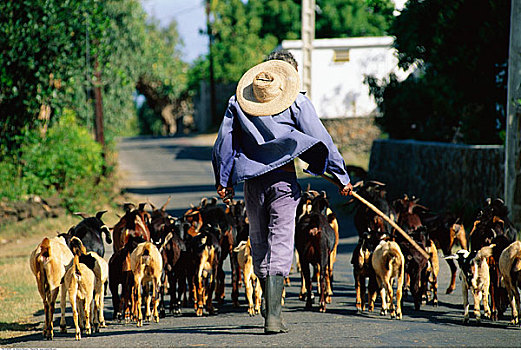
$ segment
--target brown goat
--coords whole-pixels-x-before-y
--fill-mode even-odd
[[[63,238],[56,237],[51,239],[45,237],[42,241],[30,255],[30,266],[32,271],[35,276],[39,292],[43,302],[45,314],[45,325],[43,331],[43,336],[47,339],[52,340],[54,335],[53,330],[53,318],[56,298],[60,289],[61,281],[65,273],[67,264],[68,266],[73,258],[73,254],[67,246]],[[65,310],[66,304],[65,298],[66,292],[62,286],[60,307],[61,309],[61,316],[60,327],[62,332],[66,332]]]
[[[402,319],[402,314],[401,307],[402,291],[404,279],[404,269],[405,261],[399,245],[395,242],[391,241],[381,241],[373,253],[371,262],[376,275],[376,279],[379,287],[382,301],[381,315],[386,315],[389,308],[391,318]],[[397,283],[396,294],[396,311],[393,301],[393,283],[395,279]]]
[[[250,316],[253,316],[260,313],[262,292],[259,279],[254,273],[253,268],[253,259],[251,255],[251,247],[250,240],[249,237],[247,241],[242,241],[234,250],[237,254],[238,264],[243,272],[247,301],[248,299],[248,312]],[[253,301],[255,296],[255,302]]]
[[[116,224],[113,229],[113,248],[114,252],[119,251],[127,242],[129,236],[142,237],[147,241],[151,241],[151,235],[149,227],[151,220],[151,215],[144,210],[146,203],[140,203],[137,209],[132,203],[127,203],[124,205],[125,213]]]

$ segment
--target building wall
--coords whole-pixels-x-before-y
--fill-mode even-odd
[[[204,81],[201,81],[199,91],[194,98],[194,122],[198,132],[206,132],[211,131],[211,129],[219,126],[212,125],[210,88],[208,83]],[[219,120],[222,120],[228,104],[229,98],[235,94],[237,83],[232,84],[216,84],[215,90],[216,94],[217,106],[216,110]]]
[[[336,118],[373,116],[377,114],[377,105],[369,92],[369,88],[364,82],[365,76],[372,75],[379,79],[386,77],[392,72],[396,73],[399,79],[405,79],[410,72],[405,72],[397,67],[398,60],[395,55],[395,51],[392,47],[393,37],[364,37],[362,38],[325,39],[316,39],[313,44],[312,65],[312,78],[311,99],[321,119]],[[291,52],[295,57],[299,65],[302,66],[301,40],[284,40],[281,47]],[[349,60],[339,61],[334,61],[339,53],[347,54]]]

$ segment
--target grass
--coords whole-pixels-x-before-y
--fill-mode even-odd
[[[43,312],[43,305],[37,289],[36,281],[30,269],[29,262],[30,254],[45,236],[53,237],[57,235],[56,230],[63,232],[77,222],[78,218],[69,215],[58,218],[31,219],[16,223],[5,225],[0,230],[0,302],[2,306],[0,310],[0,340],[31,333],[40,326],[33,316]]]

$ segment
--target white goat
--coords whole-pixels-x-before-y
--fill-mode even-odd
[[[460,278],[462,281],[462,288],[464,312],[464,324],[469,323],[469,304],[468,295],[469,289],[472,293],[474,298],[474,314],[477,322],[480,323],[481,319],[480,305],[482,300],[484,311],[484,316],[488,318],[491,316],[491,312],[488,301],[489,294],[490,278],[489,267],[486,259],[492,255],[494,244],[484,247],[477,251],[469,252],[463,248],[455,254],[445,257],[445,259],[453,259],[457,260],[460,270]]]

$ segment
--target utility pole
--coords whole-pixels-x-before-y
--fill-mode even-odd
[[[519,227],[521,215],[521,196],[517,193],[521,193],[521,160],[520,156],[521,112],[521,0],[511,0],[510,42],[509,47],[507,99],[507,119],[506,132],[504,193],[505,203],[509,210],[513,222]]]
[[[302,52],[303,56],[302,70],[303,74],[303,88],[306,93],[307,97],[311,99],[312,65],[312,57],[313,43],[315,36],[315,0],[302,0],[301,23]]]
[[[96,141],[102,145],[103,149],[105,148],[103,114],[102,96],[101,87],[102,83],[101,82],[101,73],[99,67],[99,62],[96,56],[94,67],[94,74],[93,72],[95,78],[94,85],[95,109],[95,115],[96,137]]]
[[[219,121],[217,116],[216,105],[215,77],[214,76],[214,63],[212,51],[213,35],[213,31],[210,19],[211,9],[211,4],[212,0],[206,0],[207,29],[209,40],[209,64],[210,86],[210,103],[211,117],[212,125],[218,125]]]

